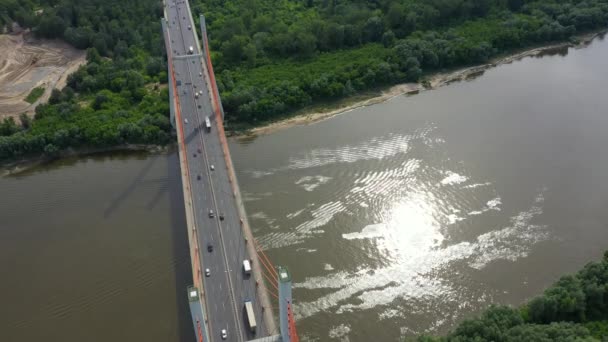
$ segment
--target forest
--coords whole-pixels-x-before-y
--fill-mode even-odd
[[[478,317],[466,320],[461,323],[451,332],[444,337],[421,336],[409,341],[428,342],[492,341],[498,342],[539,341],[543,342],[590,341],[604,341],[608,334],[608,252],[605,252],[602,261],[587,264],[584,268],[574,275],[564,276],[542,294],[518,308],[513,308],[506,306],[494,306],[486,310]]]
[[[316,103],[335,100],[368,90],[403,82],[423,81],[426,76],[435,71],[487,62],[492,57],[527,47],[571,39],[574,35],[606,28],[608,24],[608,0],[261,0],[190,0],[194,17],[204,13],[207,22],[212,56],[228,127],[233,129],[263,124],[292,114],[297,110]],[[21,116],[21,123],[8,119],[0,124],[0,161],[43,153],[54,154],[68,146],[106,146],[128,143],[163,144],[171,141],[171,129],[168,120],[167,67],[160,27],[163,2],[155,0],[0,0],[0,27],[15,21],[41,38],[62,39],[78,48],[87,50],[88,63],[69,78],[68,87],[54,92],[50,102],[37,108],[34,120]]]

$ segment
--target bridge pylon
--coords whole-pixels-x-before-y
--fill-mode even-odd
[[[278,280],[278,288],[280,327],[281,338],[283,342],[298,342],[299,340],[297,333],[295,330],[295,323],[293,315],[292,300],[292,282],[291,275],[287,268],[282,266],[277,266]]]

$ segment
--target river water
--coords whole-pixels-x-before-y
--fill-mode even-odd
[[[586,48],[563,50],[551,55],[525,59],[486,71],[483,76],[412,96],[401,96],[374,106],[358,109],[316,124],[294,127],[247,141],[231,140],[231,149],[254,234],[272,260],[291,269],[299,333],[304,340],[391,341],[417,333],[441,333],[492,303],[517,305],[539,293],[564,273],[574,272],[588,262],[599,258],[608,247],[608,122],[608,40],[597,39]],[[193,341],[184,292],[190,279],[181,190],[175,152],[164,155],[130,154],[96,156],[62,161],[16,176],[0,179],[0,256],[2,307],[0,311],[0,341],[60,340],[65,341]]]

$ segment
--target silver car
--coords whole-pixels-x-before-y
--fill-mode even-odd
[[[227,331],[226,329],[222,329],[221,332],[221,337],[223,340],[227,339]]]

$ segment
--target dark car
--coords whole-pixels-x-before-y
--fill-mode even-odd
[[[213,252],[213,245],[209,244],[208,243],[207,248],[208,252]]]
[[[224,214],[222,213],[221,212],[219,216],[220,220],[224,220]]]

